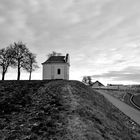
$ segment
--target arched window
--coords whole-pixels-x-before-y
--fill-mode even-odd
[[[62,74],[61,73],[61,69],[58,69],[57,72],[58,75]]]

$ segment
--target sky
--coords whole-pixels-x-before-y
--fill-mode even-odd
[[[47,58],[47,54],[53,51],[59,52],[63,54],[70,53],[70,80],[81,80],[83,76],[92,76],[93,80],[94,81],[98,80],[104,84],[110,83],[119,84],[140,84],[140,7],[140,0],[23,0],[0,0],[0,49],[6,47],[14,42],[22,41],[31,51],[37,55],[37,61],[40,67],[38,70],[33,73],[32,78],[35,79],[42,79],[42,64]],[[18,70],[9,68],[6,79],[16,79]],[[28,79],[28,74],[22,70],[21,79]]]

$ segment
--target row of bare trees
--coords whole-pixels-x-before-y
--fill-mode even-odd
[[[36,55],[31,52],[30,51],[26,46],[25,44],[21,42],[17,42],[17,43],[10,44],[8,47],[0,49],[0,69],[2,73],[2,80],[6,79],[5,78],[5,74],[7,73],[9,67],[16,68],[17,68],[17,80],[20,80],[21,70],[22,69],[27,71],[28,73],[29,71],[29,80],[31,80],[31,76],[32,72],[36,70],[38,67],[36,60]]]

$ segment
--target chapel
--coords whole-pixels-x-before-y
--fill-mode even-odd
[[[42,62],[43,70],[43,80],[61,79],[65,80],[69,80],[69,73],[70,61],[69,54],[66,54],[66,56],[50,56],[43,64]]]

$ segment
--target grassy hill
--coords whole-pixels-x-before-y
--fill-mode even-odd
[[[54,81],[6,81],[0,82],[0,139],[5,140],[105,140],[131,140],[140,139],[140,127],[131,120],[116,108],[101,95],[95,91],[81,83],[77,81],[69,81],[58,80]]]

